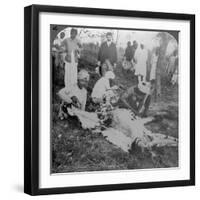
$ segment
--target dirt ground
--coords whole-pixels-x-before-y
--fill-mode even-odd
[[[116,146],[110,143],[99,133],[91,133],[90,131],[81,129],[80,124],[75,119],[71,119],[60,121],[57,116],[59,105],[59,101],[56,95],[56,91],[60,88],[55,86],[54,90],[52,114],[52,133],[51,141],[52,157],[51,172],[54,173],[75,172],[88,171],[134,169],[159,168],[178,167],[178,147],[166,147],[153,149],[156,155],[153,159],[149,152],[141,152],[140,149],[135,149],[129,153],[126,153]],[[156,102],[153,97],[148,114],[151,116],[156,114],[161,111],[165,111],[169,114],[161,120],[149,123],[145,126],[155,133],[160,133],[178,138],[178,87],[165,84],[165,87],[162,87],[162,96]],[[116,82],[121,84],[126,88],[134,84],[135,79],[134,78],[133,73],[124,73],[119,64],[115,72],[116,76]]]

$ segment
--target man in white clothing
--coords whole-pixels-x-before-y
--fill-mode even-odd
[[[145,48],[143,44],[140,44],[140,47],[136,50],[134,58],[136,63],[135,68],[135,75],[138,76],[138,80],[139,82],[142,81],[146,81],[146,76],[147,66],[148,52],[146,48]]]
[[[71,108],[73,106],[79,109],[84,110],[85,110],[85,108],[87,97],[87,90],[86,90],[89,80],[89,75],[87,71],[85,70],[81,70],[78,74],[78,83],[69,88],[67,87],[66,87],[62,89],[58,92],[58,95],[62,101],[59,112],[59,118],[62,119],[67,118],[68,114],[68,112],[67,108]]]
[[[103,103],[104,100],[108,100],[109,99],[105,99],[109,97],[110,93],[112,93],[112,90],[119,88],[116,86],[110,87],[110,79],[114,79],[115,77],[114,73],[111,71],[107,71],[104,76],[97,81],[93,89],[91,96],[93,100],[94,103]]]
[[[70,37],[63,40],[62,45],[66,54],[65,59],[65,74],[64,79],[65,87],[69,87],[67,88],[73,87],[77,82],[77,72],[78,72],[77,68],[80,51],[81,45],[80,40],[76,38],[78,33],[77,29],[72,28],[70,32]]]

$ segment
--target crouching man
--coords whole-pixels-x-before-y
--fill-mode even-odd
[[[96,83],[94,86],[91,96],[93,101],[95,104],[99,104],[107,102],[109,102],[110,98],[113,94],[113,90],[116,90],[118,87],[116,85],[112,87],[110,85],[110,80],[113,80],[115,78],[115,74],[111,71],[107,71]]]
[[[147,115],[147,111],[148,111],[151,99],[151,94],[153,93],[154,85],[153,80],[152,83],[148,82],[144,82],[142,81],[138,83],[138,85],[128,88],[124,94],[122,95],[121,99],[127,108],[131,109],[135,114],[136,115],[143,117],[146,117]]]
[[[82,110],[85,110],[85,108],[87,97],[87,91],[86,89],[88,85],[89,79],[89,75],[87,71],[85,70],[81,70],[78,74],[78,83],[69,88],[66,87],[62,89],[58,92],[58,95],[62,101],[59,111],[59,118],[62,120],[68,117],[68,108],[70,108],[73,106]]]

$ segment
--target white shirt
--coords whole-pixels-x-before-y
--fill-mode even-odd
[[[92,98],[103,98],[104,94],[106,94],[106,91],[110,89],[110,84],[109,79],[108,79],[104,77],[103,77],[99,79],[96,83],[93,89],[92,94],[91,93]]]
[[[110,46],[112,42],[113,41],[107,41],[107,46]]]

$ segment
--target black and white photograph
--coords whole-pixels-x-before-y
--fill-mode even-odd
[[[173,30],[141,29],[98,27],[56,24],[51,24],[49,28],[50,32],[51,86],[51,119],[50,150],[51,156],[50,170],[52,174],[59,173],[73,173],[84,172],[136,170],[146,169],[155,170],[161,168],[179,168],[179,66],[179,31]]]
[[[194,38],[195,28],[195,16],[188,14],[167,13],[91,8],[33,5],[25,8],[25,96],[25,100],[24,163],[24,177],[25,193],[33,195],[104,191],[180,186],[195,185],[195,78],[195,42]]]

